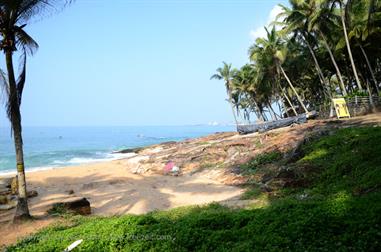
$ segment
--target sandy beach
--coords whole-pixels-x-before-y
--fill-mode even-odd
[[[85,197],[90,201],[93,215],[110,215],[131,213],[136,214],[144,213],[158,209],[165,209],[188,205],[209,203],[209,202],[226,200],[240,195],[242,190],[236,187],[223,185],[212,177],[201,173],[182,176],[167,176],[156,174],[133,174],[130,170],[133,163],[126,160],[118,160],[109,162],[61,168],[52,170],[36,171],[27,173],[28,189],[38,191],[38,196],[30,199],[30,209],[33,216],[43,216],[53,203],[71,198]],[[8,211],[0,215],[2,222],[12,215],[14,211]],[[69,195],[70,190],[75,192]]]
[[[133,174],[130,169],[136,164],[125,159],[108,162],[60,168],[52,170],[36,171],[27,173],[28,189],[38,191],[38,196],[29,199],[29,207],[32,215],[40,220],[31,225],[25,224],[17,226],[2,225],[0,229],[0,245],[10,244],[17,239],[48,225],[56,220],[48,216],[47,212],[53,204],[60,201],[82,197],[87,198],[91,204],[92,215],[108,216],[126,214],[140,214],[155,210],[163,210],[181,206],[202,204],[239,198],[243,190],[237,187],[224,185],[209,174],[199,173],[193,175],[187,174],[183,176],[169,176],[157,174]],[[7,211],[0,211],[0,223],[5,223],[12,219],[15,209]],[[70,190],[75,192],[69,195]]]

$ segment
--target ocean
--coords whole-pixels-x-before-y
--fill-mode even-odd
[[[26,171],[40,170],[89,163],[116,160],[124,157],[129,154],[123,154],[113,153],[116,151],[128,148],[139,147],[170,141],[178,141],[203,136],[217,132],[235,131],[235,126],[219,126],[200,125],[198,126],[143,126],[139,127],[135,126],[111,127],[23,127],[24,155]],[[0,175],[15,173],[16,170],[13,140],[11,137],[11,130],[4,128],[0,128]]]

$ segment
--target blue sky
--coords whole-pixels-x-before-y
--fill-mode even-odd
[[[174,125],[207,123],[213,121],[230,123],[233,119],[226,98],[223,82],[208,79],[224,61],[231,63],[237,68],[247,62],[247,50],[255,37],[263,34],[262,28],[276,12],[273,6],[287,1],[257,0],[204,0],[154,0],[115,0],[111,1],[97,0],[77,0],[74,4],[57,14],[48,17],[29,25],[25,28],[40,45],[39,51],[29,60],[27,81],[22,106],[23,124],[29,126],[85,126],[140,125]],[[2,107],[0,114],[1,125],[7,124]],[[3,56],[0,64],[4,64]]]

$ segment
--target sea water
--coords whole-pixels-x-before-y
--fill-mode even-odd
[[[235,131],[234,126],[208,125],[199,125],[195,126],[144,126],[106,127],[23,127],[24,156],[27,171],[47,169],[96,162],[106,161],[119,159],[125,157],[129,154],[124,154],[114,153],[117,151],[128,148],[140,147],[170,141],[178,141],[203,136],[217,132]],[[10,130],[5,128],[0,128],[0,174],[15,173],[16,168],[15,159],[15,152]]]

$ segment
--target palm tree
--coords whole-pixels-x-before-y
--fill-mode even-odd
[[[380,21],[381,13],[374,8],[375,4],[374,0],[364,2],[356,1],[348,1],[347,6],[347,12],[350,19],[350,23],[348,37],[349,41],[354,40],[361,52],[364,57],[367,66],[370,73],[376,89],[378,95],[379,91],[378,83],[376,79],[375,74],[363,45],[368,39],[371,36],[375,34],[380,33],[381,29],[379,26],[375,25],[377,21]],[[337,50],[345,46],[345,40],[341,39],[337,45]]]
[[[333,31],[336,24],[332,18],[332,14],[330,8],[328,8],[328,2],[324,0],[320,1],[316,0],[309,0],[308,10],[306,14],[308,15],[308,32],[314,32],[320,36],[322,45],[324,46],[328,53],[335,69],[337,77],[339,80],[340,88],[344,96],[348,95],[344,82],[341,72],[336,61],[333,53],[329,45],[328,40],[326,36],[322,30]]]
[[[22,95],[26,78],[26,63],[27,55],[32,55],[38,48],[38,44],[33,39],[24,29],[27,23],[35,16],[41,13],[52,6],[49,0],[0,0],[0,30],[1,34],[0,49],[4,52],[6,65],[7,74],[1,73],[1,83],[4,87],[6,94],[6,109],[7,115],[11,123],[16,154],[18,190],[18,201],[14,221],[18,221],[30,218],[30,215],[27,200],[27,192],[25,174],[23,147],[20,105],[21,107]],[[13,56],[16,51],[20,51],[21,55],[21,64],[22,68],[17,80],[15,75]]]
[[[256,76],[257,78],[256,70],[254,66],[249,64],[245,64],[241,69],[236,71],[235,75],[233,77],[232,84],[233,90],[239,94],[240,100],[240,104],[242,108],[248,110],[248,112],[254,112],[258,120],[264,121],[263,111],[263,107],[264,106],[260,105],[258,93],[256,91]]]
[[[222,67],[217,68],[216,72],[218,72],[216,74],[212,75],[210,79],[224,80],[225,84],[225,86],[228,96],[228,100],[231,106],[232,111],[236,125],[238,125],[238,122],[236,114],[234,109],[234,105],[232,95],[232,80],[237,70],[232,68],[232,65],[225,62],[223,62],[223,67],[221,68]]]
[[[340,12],[340,16],[342,24],[343,31],[346,45],[350,61],[355,77],[356,83],[359,89],[361,90],[363,89],[359,79],[356,67],[353,59],[351,47],[349,42],[347,30],[346,26],[345,13],[346,9],[347,9],[345,4],[343,0],[327,0],[332,2],[332,4],[336,4],[337,3],[339,4]]]
[[[296,90],[282,66],[282,64],[286,58],[286,49],[283,43],[277,33],[274,26],[270,32],[266,27],[265,29],[267,34],[267,38],[258,38],[256,41],[256,45],[252,46],[249,50],[251,60],[255,61],[260,57],[267,57],[271,59],[269,62],[272,65],[276,67],[276,72],[273,73],[278,75],[279,69],[282,74],[293,91],[297,98],[300,104],[306,113],[309,113],[303,101]]]
[[[282,12],[276,17],[276,21],[271,23],[275,25],[280,25],[284,28],[279,32],[282,36],[286,36],[293,33],[295,37],[300,37],[307,47],[313,59],[320,81],[322,85],[327,91],[329,98],[332,98],[329,89],[329,85],[325,78],[313,48],[313,43],[316,44],[313,37],[308,30],[309,14],[313,9],[313,5],[311,5],[311,1],[306,1],[290,0],[291,8],[285,6],[280,4],[278,5],[282,8]],[[277,21],[282,18],[281,22]]]

